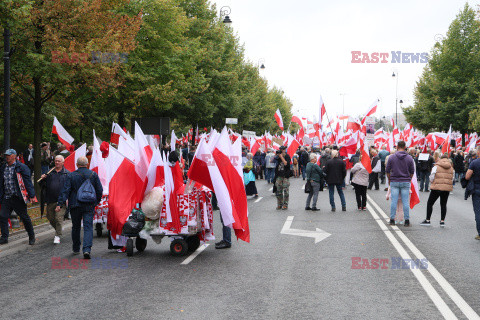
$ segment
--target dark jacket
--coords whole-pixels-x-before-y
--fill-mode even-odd
[[[323,178],[323,172],[321,168],[315,163],[309,162],[306,167],[306,175],[308,180],[312,180],[318,183],[320,183]]]
[[[253,156],[253,159],[254,165],[263,166],[265,165],[265,159],[264,155],[262,158],[262,155],[260,151],[256,151],[258,152]]]
[[[459,154],[457,154],[454,159],[454,169],[456,173],[463,173],[465,165],[464,164],[464,160],[465,160],[463,156]]]
[[[68,175],[71,172],[64,168],[59,172],[54,170],[46,176],[48,177],[41,181],[44,182],[46,186],[46,203],[48,204],[57,202],[66,180]]]
[[[434,164],[433,159],[433,158],[430,154],[428,160],[418,160],[418,165],[417,167],[419,171],[430,172],[431,172],[432,169]]]
[[[35,152],[33,148],[32,151],[32,158],[30,163],[28,163],[29,151],[28,147],[23,153],[23,156],[25,164],[29,165],[29,164],[33,165],[34,160],[34,156]]]
[[[298,153],[299,157],[299,161],[298,159],[300,165],[305,166],[307,165],[309,161],[309,157],[308,153],[304,150]]]
[[[330,161],[331,157],[331,154],[325,152],[321,157],[320,160],[320,166],[323,170],[325,166],[329,159]]]
[[[16,160],[15,164],[15,173],[17,173],[21,173],[23,181],[28,194],[29,198],[35,198],[35,192],[31,178],[31,172],[29,168],[24,164],[23,164]],[[4,199],[4,173],[6,166],[6,162],[0,168],[0,204]],[[21,193],[17,177],[17,174],[14,175],[15,187],[15,194],[19,197],[23,199],[22,193]]]
[[[287,165],[284,166],[284,168],[283,172],[279,170],[280,167],[283,162],[280,158],[279,156],[275,156],[276,165],[275,170],[275,177],[282,177],[289,178],[293,175],[292,174],[290,167],[291,163],[291,159],[289,155],[287,153],[284,157],[286,162],[287,162]]]
[[[327,161],[324,170],[327,176],[326,181],[327,179],[327,184],[342,184],[345,178],[346,174],[346,163],[339,158],[337,157]]]
[[[82,167],[77,170],[67,175],[67,177],[62,191],[58,199],[58,205],[63,206],[68,198],[68,202],[69,208],[89,207],[93,207],[101,201],[103,190],[103,188],[99,179],[98,175],[94,172],[84,167]],[[78,190],[84,181],[91,176],[91,182],[95,189],[97,198],[95,205],[87,205],[77,202],[77,194]]]

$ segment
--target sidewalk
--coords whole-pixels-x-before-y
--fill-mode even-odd
[[[28,236],[27,232],[23,230],[20,232],[13,234],[9,237],[9,243],[4,245],[0,246],[0,258],[15,253],[29,249],[31,249],[43,242],[48,241],[52,241],[55,234],[55,231],[48,223],[40,225],[34,227],[36,241],[35,245],[31,246],[28,243]],[[71,220],[66,220],[63,224],[63,232],[70,232],[72,227]]]

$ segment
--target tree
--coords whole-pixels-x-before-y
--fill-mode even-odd
[[[447,33],[447,37],[442,42],[437,42],[432,50],[430,58],[421,77],[417,83],[414,94],[415,98],[413,106],[404,108],[404,112],[408,121],[421,130],[426,132],[434,130],[445,131],[452,125],[452,129],[460,131],[464,135],[472,125],[478,112],[478,105],[480,98],[479,86],[480,82],[480,50],[479,46],[480,36],[480,23],[474,10],[467,4],[452,22]]]

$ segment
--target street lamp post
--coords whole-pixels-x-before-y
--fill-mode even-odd
[[[231,12],[231,8],[227,6],[222,6],[220,10],[220,17],[224,17],[223,23],[227,25],[231,25],[232,21],[229,16],[229,15]]]
[[[265,65],[264,62],[265,64],[265,59],[261,58],[260,60],[259,58],[258,64],[260,69],[263,70],[265,69]]]
[[[391,77],[396,78],[396,106],[395,121],[398,127],[398,108],[397,110],[398,102],[398,71],[395,73],[394,71]]]
[[[10,57],[11,53],[10,48],[10,32],[8,28],[5,28],[4,31],[4,75],[4,150],[10,149]]]

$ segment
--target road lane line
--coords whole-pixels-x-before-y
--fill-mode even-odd
[[[285,232],[286,230],[290,229],[291,226],[294,218],[294,216],[288,216],[281,231],[281,232]]]
[[[259,197],[258,199],[253,202],[257,203],[263,199],[263,197]]]
[[[460,295],[432,264],[430,261],[429,261],[427,270],[452,300],[464,314],[468,319],[480,319],[480,317],[468,304]],[[427,259],[403,232],[396,226],[392,226],[392,228],[404,243],[412,252],[416,257],[418,259]],[[377,210],[382,216],[389,219],[386,214],[371,197],[367,196],[368,199]]]
[[[210,245],[208,244],[203,244],[194,252],[181,263],[181,265],[187,265],[192,261],[203,251]]]
[[[414,275],[427,294],[445,319],[458,319],[455,315],[432,285],[425,276],[420,269],[414,268],[410,268],[410,270]],[[376,213],[372,207],[368,202],[367,204],[367,208],[370,213],[394,247],[400,255],[402,259],[412,259],[409,255],[385,224],[380,220],[382,220]]]

